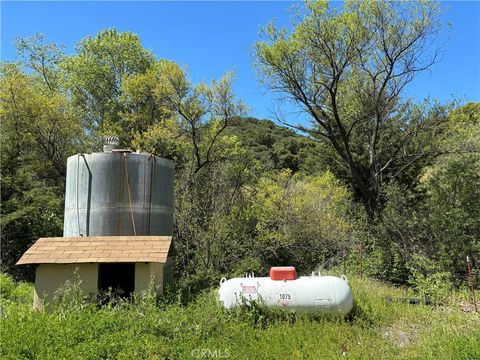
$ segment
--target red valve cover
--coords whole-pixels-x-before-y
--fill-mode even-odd
[[[270,270],[270,278],[273,280],[295,280],[297,277],[297,275],[295,267],[291,266],[285,266],[281,267],[272,267]]]

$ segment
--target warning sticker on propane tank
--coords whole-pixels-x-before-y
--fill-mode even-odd
[[[250,285],[245,285],[242,283],[240,284],[241,288],[241,292],[244,294],[252,294],[257,293],[258,289],[258,288],[260,285],[257,281],[257,283],[256,285],[248,284]]]

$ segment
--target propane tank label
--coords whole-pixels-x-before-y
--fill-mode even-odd
[[[282,288],[276,295],[277,299],[276,300],[277,305],[280,306],[286,307],[290,305],[294,304],[295,300],[294,294],[291,290],[291,289],[286,288]]]

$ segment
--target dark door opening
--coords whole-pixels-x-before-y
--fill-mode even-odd
[[[129,297],[135,291],[135,263],[101,263],[99,266],[98,289],[100,293],[106,293],[110,290],[112,291],[112,295],[122,297]]]

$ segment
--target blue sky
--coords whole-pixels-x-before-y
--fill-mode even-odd
[[[19,2],[1,1],[1,59],[9,61],[15,59],[14,40],[16,36],[28,36],[39,31],[46,35],[48,40],[65,45],[67,53],[72,53],[76,42],[88,35],[93,35],[104,28],[115,27],[119,30],[137,33],[145,47],[151,49],[157,57],[170,59],[188,67],[194,81],[209,81],[219,77],[229,69],[236,72],[235,92],[251,109],[251,115],[261,118],[271,118],[271,111],[274,107],[272,98],[259,83],[252,65],[252,50],[260,28],[274,18],[281,25],[288,25],[289,17],[287,10],[293,3],[289,2],[40,2]],[[454,97],[467,101],[480,101],[480,2],[442,2],[445,11],[442,20],[446,25],[450,21],[454,28],[442,34],[440,41],[444,44],[442,61],[434,66],[430,72],[421,74],[407,89],[408,95],[420,100],[429,97],[447,101]]]

